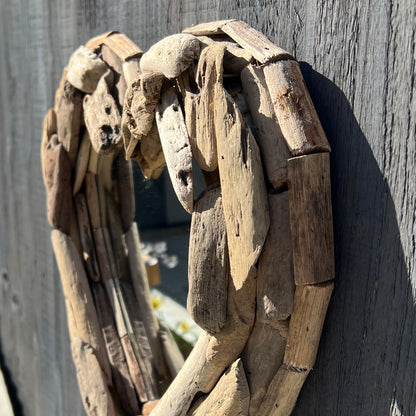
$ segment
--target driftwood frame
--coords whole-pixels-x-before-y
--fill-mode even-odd
[[[180,415],[290,415],[305,379],[314,364],[334,278],[333,242],[329,166],[330,148],[294,57],[242,22],[231,20],[197,25],[157,43],[145,54],[123,34],[112,31],[92,39],[73,53],[56,94],[55,105],[45,116],[42,144],[42,165],[47,193],[49,222],[53,227],[52,240],[64,290],[73,355],[84,405],[89,415],[125,414]],[[185,364],[169,331],[155,318],[150,300],[146,270],[140,251],[140,239],[134,219],[134,205],[131,166],[126,157],[136,160],[147,178],[158,178],[166,163],[177,197],[192,217],[190,242],[188,310],[196,322],[205,330]],[[201,167],[208,187],[195,202],[193,193],[192,158]]]

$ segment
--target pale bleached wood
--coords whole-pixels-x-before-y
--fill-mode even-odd
[[[188,416],[216,416],[220,415],[233,416],[248,416],[250,396],[250,392],[246,377],[245,369],[240,358],[232,364],[227,370],[210,393],[199,406],[189,412]]]
[[[140,59],[132,59],[127,61],[123,62],[122,66],[122,70],[123,76],[128,87],[130,85],[139,78],[140,74]]]
[[[330,147],[315,109],[311,98],[304,81],[298,62],[291,60],[285,60],[269,64],[263,69],[267,85],[273,104],[275,113],[283,135],[293,155],[299,155],[321,151],[330,151]]]
[[[75,164],[77,155],[79,140],[79,134],[81,125],[82,113],[83,109],[82,108],[83,93],[75,88],[67,79],[67,71],[64,69],[60,85],[55,95],[55,108],[57,124],[57,133],[60,141],[68,153],[72,168]]]
[[[138,158],[131,157],[132,159],[137,161],[139,164],[145,177],[149,179],[156,179],[160,176],[163,171],[164,167],[166,163],[157,127],[154,120],[152,128],[148,134],[142,137],[140,144],[140,151],[142,159],[138,160]]]
[[[86,199],[84,193],[78,193],[74,198],[74,202],[76,210],[79,230],[80,230],[80,237],[82,249],[82,254],[86,267],[89,278],[93,281],[97,282],[101,279],[98,265],[97,256],[95,250],[94,242],[91,230],[91,226],[88,213],[88,209]]]
[[[72,356],[76,369],[79,388],[86,413],[90,416],[121,416],[122,414],[118,406],[111,393],[106,381],[106,376],[102,369],[95,351],[93,347],[79,337],[75,337],[71,341]]]
[[[101,328],[112,373],[112,377],[115,389],[122,408],[130,414],[135,415],[139,413],[139,405],[137,400],[135,391],[128,369],[120,339],[118,336],[113,316],[113,312],[104,289],[100,283],[93,283],[91,288],[97,313]]]
[[[292,243],[290,227],[289,208],[289,192],[274,194],[269,194],[268,198],[270,222],[270,229],[261,254],[259,259],[257,285],[257,319],[262,322],[271,323],[276,320],[283,320],[291,315],[293,308],[293,301],[295,286],[293,271],[292,254]]]
[[[67,73],[67,79],[74,87],[83,92],[88,94],[93,93],[101,76],[107,71],[107,66],[97,55],[93,50],[81,45],[71,56],[69,61]]]
[[[223,20],[203,23],[189,27],[183,30],[183,33],[188,33],[192,34],[196,36],[207,36],[211,35],[222,34],[222,27],[227,23],[235,21],[235,18],[230,20]]]
[[[249,387],[250,395],[249,416],[256,416],[270,382],[278,370],[282,363],[286,345],[289,322],[285,321],[274,322],[276,326],[279,325],[279,328],[273,327],[266,323],[256,320],[252,331],[243,352],[242,357]]]
[[[85,130],[79,146],[73,177],[73,195],[76,195],[79,191],[83,183],[88,166],[90,158],[91,148],[91,144],[88,132],[89,131]]]
[[[91,146],[90,154],[87,171],[92,173],[94,174],[98,174],[99,163],[98,162],[99,157],[97,152],[95,151],[94,147]]]
[[[185,416],[193,399],[198,392],[207,393],[211,391],[225,369],[239,357],[247,341],[253,325],[255,314],[255,269],[252,269],[250,274],[240,289],[236,290],[233,282],[229,280],[227,313],[227,320],[223,328],[216,335],[210,335],[204,332],[200,337],[186,361],[181,371],[173,381],[153,411],[152,416]]]
[[[178,101],[174,88],[166,88],[161,95],[161,103],[156,110],[156,121],[163,150],[168,170],[174,190],[180,202],[186,211],[192,214],[194,196],[192,162],[192,153],[188,135],[181,108]]]
[[[185,361],[171,332],[167,325],[162,322],[159,322],[160,327],[159,331],[159,335],[165,359],[172,379],[174,379],[182,368]]]
[[[113,32],[112,34],[103,38],[103,43],[107,46],[123,61],[127,61],[133,59],[139,58],[144,52],[131,40],[125,35],[121,33],[117,33]]]
[[[322,330],[329,302],[334,285],[332,281],[315,285],[304,285],[296,287],[293,311],[290,321],[289,332],[283,363],[289,367],[304,371],[305,369],[310,370],[313,366],[315,362]]]
[[[319,153],[288,159],[289,185],[290,220],[293,251],[294,275],[296,284],[312,284],[331,280],[335,277],[334,246],[330,174],[330,162],[329,153]]]
[[[294,407],[300,391],[310,371],[298,371],[282,366],[273,378],[268,388],[259,410],[256,416],[288,416],[291,414]]]
[[[89,40],[88,41],[85,45],[88,48],[95,50],[99,49],[104,42],[105,39],[113,34],[118,33],[118,31],[109,31],[94,37]]]
[[[272,102],[267,87],[262,69],[254,65],[248,65],[241,73],[241,79],[246,100],[250,110],[251,115],[256,126],[256,139],[261,151],[262,158],[268,180],[276,190],[283,186],[287,185],[287,160],[291,155],[288,147],[284,139],[277,121]]]
[[[207,189],[198,199],[195,204],[192,219],[189,243],[188,277],[189,285],[187,304],[188,311],[195,322],[209,333],[216,333],[222,328],[226,321],[227,307],[227,292],[229,273],[229,266],[227,245],[226,228],[222,204],[221,189],[218,185]]]
[[[226,223],[228,247],[230,259],[231,275],[237,290],[241,287],[258,259],[267,234],[269,223],[267,196],[259,150],[254,138],[242,119],[242,115],[231,98],[223,89],[221,85],[217,83],[216,87],[215,126],[218,150],[218,160],[221,184],[224,213]]]
[[[156,70],[163,73],[164,77],[171,79],[175,78],[188,68],[191,63],[199,56],[200,48],[200,43],[195,36],[188,34],[177,34],[166,37],[153,45],[140,59],[140,68],[142,72],[153,72]]]
[[[44,118],[42,128],[41,151],[41,159],[42,171],[44,183],[46,183],[45,166],[46,155],[45,154],[50,140],[53,134],[57,133],[57,125],[56,114],[54,108],[50,108],[46,114]]]
[[[98,319],[87,278],[80,256],[70,237],[58,230],[53,230],[51,234],[52,243],[61,279],[63,291],[65,298],[70,338],[79,337],[93,348],[103,371],[106,376],[107,380],[111,380],[111,372]]]
[[[122,138],[120,132],[120,128],[121,118],[116,103],[109,90],[106,80],[106,73],[100,79],[94,92],[90,95],[85,95],[83,103],[85,123],[89,133],[92,146],[98,154],[108,154],[113,153],[122,146]]]
[[[153,400],[155,401],[150,401],[145,403],[142,408],[142,415],[145,416],[150,416],[152,411],[157,404],[158,402],[158,400]]]
[[[273,60],[282,59],[288,59],[292,57],[288,52],[275,45],[264,35],[248,25],[247,23],[240,21],[231,21],[222,25],[221,30],[232,38],[235,42],[245,49],[258,61],[263,64],[264,64]]]

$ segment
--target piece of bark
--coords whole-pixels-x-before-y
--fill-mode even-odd
[[[163,322],[159,322],[160,327],[159,331],[159,335],[165,359],[172,379],[174,379],[182,368],[184,363],[184,359],[172,334],[170,330]]]
[[[228,279],[230,271],[229,266],[227,244],[226,227],[222,205],[221,188],[218,186],[208,189],[199,197],[195,204],[192,216],[190,235],[188,270],[189,286],[187,304],[188,312],[196,323],[209,333],[216,333],[225,325],[227,310],[227,295]]]
[[[106,381],[106,377],[100,365],[96,352],[93,347],[79,337],[76,337],[71,340],[71,345],[72,355],[76,369],[78,382],[82,400],[85,410],[88,416],[121,416],[121,413],[110,391]]]
[[[323,151],[329,152],[331,150],[325,134],[304,81],[298,62],[291,60],[286,60],[269,64],[263,69],[267,85],[273,104],[275,113],[283,135],[293,155],[299,155]]]
[[[269,216],[267,202],[267,196],[259,150],[254,138],[242,119],[242,115],[231,98],[224,90],[220,84],[216,84],[215,126],[218,150],[218,160],[221,184],[223,205],[227,231],[227,237],[231,271],[231,276],[237,289],[239,289],[255,264],[259,256],[266,237],[269,225]]]
[[[257,133],[256,138],[260,148],[262,157],[268,180],[275,189],[280,189],[287,184],[287,159],[292,156],[282,134],[275,114],[272,101],[267,87],[262,69],[253,65],[248,65],[241,73],[241,79],[247,102],[249,106],[251,115],[257,128]]]
[[[127,61],[133,59],[139,58],[144,52],[131,40],[125,35],[121,33],[114,33],[103,39],[103,44],[107,46],[123,61]]]
[[[201,404],[197,407],[189,412],[189,416],[216,416],[220,415],[235,416],[248,416],[250,396],[250,392],[246,377],[245,369],[240,358],[231,365],[220,379],[214,388]]]
[[[43,161],[45,184],[47,196],[47,214],[48,220],[51,226],[60,230],[67,234],[70,234],[71,224],[71,217],[73,216],[72,197],[71,172],[71,166],[68,154],[64,148],[62,143],[59,143],[56,133],[51,138],[43,155],[44,159]]]
[[[335,275],[333,226],[331,196],[330,171],[330,161],[328,153],[319,153],[288,159],[290,219],[293,253],[294,273],[296,285],[318,283],[334,279]]]
[[[310,371],[301,371],[299,372],[286,367],[282,366],[275,375],[270,383],[259,410],[256,416],[286,416],[290,415],[296,403],[300,391]]]
[[[98,265],[97,256],[95,250],[94,241],[92,236],[91,227],[86,199],[84,193],[78,193],[74,198],[75,206],[77,214],[78,223],[78,227],[80,231],[80,237],[83,257],[89,278],[93,281],[97,282],[101,279]]]
[[[168,170],[174,190],[181,204],[187,212],[192,213],[194,193],[192,163],[192,153],[188,135],[181,108],[178,101],[174,88],[168,88],[161,93],[161,103],[156,110],[156,121],[163,150],[165,157]]]
[[[293,308],[293,301],[295,286],[293,273],[292,252],[292,242],[290,229],[289,208],[289,196],[287,191],[282,193],[268,195],[270,226],[269,232],[259,259],[257,285],[257,319],[266,323],[271,323],[276,320],[283,320],[291,315]]]
[[[139,412],[139,405],[137,400],[135,391],[128,369],[122,346],[116,330],[113,314],[110,304],[104,289],[101,284],[93,283],[91,287],[97,312],[98,317],[102,331],[112,373],[113,382],[122,408],[130,415],[137,415]]]
[[[222,31],[232,38],[235,42],[245,49],[258,61],[262,64],[264,64],[273,60],[282,59],[289,59],[293,57],[286,51],[275,45],[265,36],[244,22],[240,21],[231,21],[221,26]]]
[[[51,107],[46,114],[43,121],[43,127],[41,143],[41,156],[42,172],[45,185],[46,185],[45,166],[46,155],[45,155],[49,142],[52,137],[57,131],[57,123],[55,110]]]
[[[116,157],[114,162],[115,164],[115,171],[119,198],[120,216],[123,230],[125,233],[130,227],[133,220],[134,220],[135,210],[134,187],[131,161],[125,159],[124,152],[120,152]]]
[[[109,31],[102,34],[96,36],[90,39],[85,45],[88,48],[95,50],[99,49],[104,42],[105,39],[110,36],[116,33],[120,33],[117,31]]]
[[[75,196],[79,191],[83,183],[88,166],[90,158],[91,148],[91,144],[88,132],[89,131],[85,130],[79,148],[76,161],[73,177],[73,195]]]
[[[92,145],[96,152],[100,155],[110,154],[116,152],[122,145],[122,138],[120,132],[120,128],[121,118],[115,101],[110,93],[106,80],[106,75],[103,75],[99,81],[95,90],[91,95],[85,95],[83,103],[85,123],[89,133]]]
[[[215,105],[215,91],[214,87],[216,83],[222,82],[223,74],[223,60],[225,48],[222,44],[218,43],[204,49],[201,54],[198,64],[196,79],[200,92],[194,99],[195,123],[195,135],[190,136],[192,151],[195,160],[201,169],[207,171],[212,171],[216,169],[218,165],[217,154],[217,145],[215,125],[215,113],[213,109]]]
[[[302,370],[310,370],[313,366],[315,362],[322,330],[329,302],[334,285],[332,281],[316,285],[304,285],[296,287],[293,312],[290,320],[289,333],[283,363],[287,366]]]
[[[60,142],[62,142],[65,149],[68,153],[72,168],[75,164],[78,150],[79,138],[83,108],[82,107],[83,93],[74,87],[67,79],[66,70],[64,70],[60,85],[55,96],[55,108],[57,123],[57,132]]]
[[[198,392],[208,393],[213,388],[225,369],[235,361],[241,354],[252,328],[255,314],[255,267],[240,289],[236,290],[231,280],[229,280],[227,314],[227,321],[221,331],[214,335],[203,333],[198,340],[182,369],[166,391],[153,411],[152,416],[185,416],[193,399]]]
[[[183,33],[169,36],[156,43],[141,57],[140,64],[141,72],[152,72],[156,69],[160,72],[167,78],[172,79],[177,77],[188,68],[191,63],[198,58],[200,51],[200,44],[197,38],[192,35]]]
[[[234,18],[230,20],[223,20],[203,23],[189,27],[183,30],[183,33],[188,33],[192,34],[196,36],[205,36],[221,34],[223,33],[222,28],[225,24],[236,21]]]
[[[256,320],[253,328],[242,355],[245,370],[250,391],[250,397],[249,416],[256,416],[270,382],[278,370],[282,363],[287,339],[288,325],[288,321],[280,321],[280,329],[271,326]]]
[[[96,54],[93,50],[81,45],[71,56],[68,64],[67,79],[77,89],[89,94],[94,91],[100,78],[107,70],[107,66]]]
[[[138,79],[140,75],[140,60],[138,59],[132,59],[127,61],[123,62],[122,67],[122,73],[125,80],[127,86],[128,86]]]
[[[108,380],[111,380],[111,372],[97,315],[86,274],[79,254],[70,237],[58,230],[53,230],[51,234],[52,243],[61,279],[65,300],[70,338],[80,337],[84,341],[93,347],[101,367]]]

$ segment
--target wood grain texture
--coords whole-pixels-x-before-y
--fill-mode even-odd
[[[1,83],[0,108],[0,340],[5,378],[18,390],[11,399],[23,413],[35,416],[84,414],[72,361],[62,291],[53,257],[45,211],[45,191],[41,176],[39,148],[43,118],[53,99],[63,69],[75,49],[93,36],[115,29],[122,31],[144,50],[162,38],[192,25],[213,20],[236,19],[244,20],[297,58],[318,114],[331,146],[332,196],[335,228],[336,282],[326,321],[316,364],[301,392],[293,415],[387,415],[393,407],[397,415],[414,415],[416,406],[414,364],[416,360],[415,279],[414,213],[416,205],[415,150],[416,95],[411,93],[414,89],[414,52],[415,32],[414,1],[381,2],[360,0],[325,2],[314,0],[264,1],[222,1],[146,0],[139,2],[123,0],[117,5],[112,1],[91,2],[34,0],[29,2],[0,2],[0,79]]]

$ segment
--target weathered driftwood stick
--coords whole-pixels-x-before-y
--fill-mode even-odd
[[[309,373],[309,370],[302,371],[298,371],[282,366],[274,377],[270,383],[259,410],[256,416],[287,416],[291,414],[301,389]]]
[[[293,301],[295,288],[293,272],[292,257],[292,242],[290,229],[289,208],[289,199],[288,192],[277,194],[269,194],[268,199],[269,204],[270,226],[269,232],[261,254],[259,260],[257,279],[257,320],[271,324],[275,321],[283,320],[289,317],[293,309]]]
[[[188,135],[181,108],[174,89],[170,88],[164,90],[161,95],[161,104],[157,107],[156,114],[156,120],[162,146],[165,157],[168,170],[173,187],[180,202],[186,211],[192,213],[194,200],[193,187],[192,156],[191,148]]]
[[[269,64],[264,69],[264,73],[266,81],[274,107],[275,112],[283,135],[293,155],[299,155],[321,151],[330,151],[330,147],[307,89],[298,63],[293,60],[285,60]]]
[[[322,330],[329,302],[333,288],[333,282],[327,282],[316,285],[304,285],[296,287],[293,312],[290,320],[289,333],[283,363],[288,366],[302,371],[311,369],[315,362]]]
[[[98,227],[100,228],[93,229],[93,235],[96,251],[100,273],[101,279],[104,282],[106,282],[112,278],[112,273],[110,261],[109,262],[105,241],[104,233],[102,227]]]
[[[296,284],[312,284],[332,280],[335,276],[333,227],[331,197],[329,153],[318,153],[289,159],[288,163],[289,171],[289,186],[290,220],[293,249],[294,275]]]
[[[88,164],[87,171],[92,173],[95,175],[99,173],[99,165],[98,161],[99,157],[98,154],[92,146],[91,147],[90,156]]]
[[[224,72],[234,74],[240,74],[243,69],[247,66],[254,61],[254,59],[250,52],[244,49],[232,42],[223,42],[226,47],[226,51],[224,57]]]
[[[127,61],[133,59],[139,58],[144,52],[132,41],[125,35],[121,33],[117,33],[113,32],[110,36],[103,37],[103,43],[107,46],[123,61]]]
[[[71,347],[73,360],[76,368],[78,382],[82,400],[86,413],[90,416],[121,416],[122,414],[118,407],[116,399],[113,398],[106,380],[106,376],[99,362],[96,352],[93,347],[79,337],[76,337],[71,340]]]
[[[76,88],[87,94],[93,93],[101,76],[107,71],[107,65],[97,56],[93,50],[81,45],[72,55],[69,61],[67,76],[68,81]]]
[[[150,416],[152,411],[157,404],[158,402],[158,400],[154,400],[145,403],[142,408],[142,415],[145,416]]]
[[[79,141],[79,134],[81,125],[82,113],[82,105],[83,93],[75,88],[67,79],[66,70],[64,70],[60,85],[55,95],[55,109],[57,120],[57,132],[60,142],[62,142],[65,149],[68,153],[72,168],[75,164]]]
[[[142,72],[152,72],[156,69],[164,74],[165,77],[171,79],[176,77],[186,70],[193,61],[198,58],[200,50],[200,43],[195,36],[188,34],[176,34],[165,38],[155,44],[141,57],[140,64],[140,68]]]
[[[216,416],[220,415],[235,416],[248,416],[250,396],[250,392],[242,362],[240,358],[232,364],[227,370],[207,397],[203,400],[201,404],[192,409],[188,414],[190,416]]]
[[[91,144],[88,132],[89,131],[85,130],[79,146],[73,177],[73,195],[76,195],[79,191],[83,183],[88,166],[90,157],[91,149]]]
[[[99,229],[102,225],[100,213],[100,209],[98,193],[96,181],[96,175],[88,171],[85,176],[85,192],[88,209],[91,225],[93,229]]]
[[[49,142],[52,137],[57,131],[57,123],[55,110],[52,108],[49,109],[44,118],[43,125],[42,137],[41,146],[41,158],[42,170],[44,182],[46,185],[45,167],[44,163],[46,159],[45,153],[48,146]]]
[[[89,133],[92,145],[95,150],[98,154],[109,154],[114,152],[122,146],[122,138],[120,132],[120,128],[121,118],[115,101],[110,93],[106,80],[106,74],[104,74],[99,81],[96,88],[92,94],[84,97],[83,105],[85,122]]]
[[[99,49],[104,42],[105,39],[110,36],[120,32],[112,30],[114,31],[109,31],[94,37],[89,40],[85,45],[88,48],[95,50]]]
[[[183,366],[184,362],[184,359],[172,334],[170,330],[163,322],[159,322],[160,327],[159,334],[164,355],[171,377],[173,379],[175,378]]]
[[[227,311],[227,297],[228,277],[230,272],[229,267],[225,220],[222,206],[221,191],[220,186],[208,188],[196,201],[192,218],[190,236],[188,270],[188,277],[189,285],[187,307],[191,316],[197,324],[210,333],[217,333],[225,324]]]
[[[221,184],[224,213],[226,223],[231,272],[232,278],[237,289],[241,287],[255,264],[263,246],[268,231],[269,221],[266,190],[259,150],[254,138],[242,119],[242,115],[229,95],[223,90],[221,84],[216,84],[216,107],[215,126],[218,150],[218,160]]]
[[[93,283],[91,287],[98,318],[100,323],[112,373],[113,382],[122,408],[130,415],[137,415],[139,412],[139,405],[137,400],[135,390],[129,372],[120,339],[117,333],[113,316],[113,312],[104,289],[100,283]]]
[[[263,162],[266,172],[268,180],[275,189],[280,189],[287,184],[287,160],[291,155],[278,125],[274,111],[273,106],[267,87],[262,69],[253,65],[248,65],[241,73],[241,79],[247,103],[250,109],[250,113],[257,128],[257,133],[256,138],[260,148]]]
[[[53,230],[51,234],[52,242],[58,267],[60,273],[65,300],[68,320],[68,326],[71,339],[79,337],[93,348],[101,367],[103,370],[107,380],[111,380],[111,372],[98,319],[87,278],[81,259],[70,237],[58,230]]]
[[[237,21],[234,19],[229,20],[223,20],[203,23],[189,27],[183,30],[183,33],[189,33],[195,36],[208,36],[212,35],[223,34],[222,27],[227,23]]]
[[[122,72],[127,86],[131,85],[131,84],[139,78],[140,74],[140,63],[139,65],[140,60],[138,59],[132,59],[127,61],[123,62],[122,67]]]

